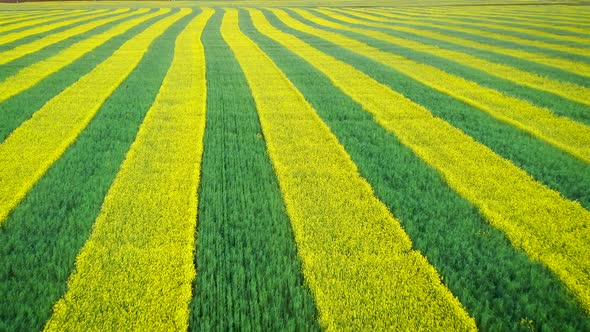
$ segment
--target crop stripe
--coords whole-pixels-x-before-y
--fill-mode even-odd
[[[138,65],[104,103],[93,119],[72,145],[35,185],[3,224],[0,234],[0,271],[11,271],[11,277],[0,276],[0,305],[2,309],[2,325],[4,329],[14,331],[41,331],[51,315],[52,307],[67,291],[67,281],[74,268],[76,256],[87,240],[104,199],[147,112],[154,100],[172,61],[176,38],[192,17],[186,17],[178,21],[155,40]],[[68,71],[89,71],[107,57],[121,45],[157,20],[155,18],[136,27],[104,45],[58,75],[42,83],[52,89],[59,89],[76,81],[78,77],[68,77]]]
[[[439,12],[435,13],[431,12],[427,14],[431,17],[437,17],[444,18],[445,15],[461,22],[491,23],[500,26],[505,29],[513,27],[528,29],[533,29],[541,31],[555,31],[552,33],[561,36],[584,36],[588,34],[587,29],[566,26],[559,24],[545,24],[532,21],[526,21],[520,20],[509,14],[498,17],[491,16],[488,14],[477,14],[472,11],[468,12],[460,11],[454,11],[445,13]],[[418,12],[402,12],[413,17],[427,17]],[[414,15],[418,13],[421,15]]]
[[[590,197],[584,188],[584,184],[590,183],[590,164],[583,161],[541,140],[535,138],[525,131],[496,119],[472,106],[445,94],[437,91],[393,69],[354,52],[327,42],[322,39],[288,27],[273,14],[267,12],[267,19],[279,29],[295,36],[321,51],[349,64],[430,111],[433,115],[442,119],[491,149],[499,155],[511,161],[533,177],[570,200],[578,200],[586,210],[590,207]],[[433,56],[423,60],[459,73],[462,77],[472,77],[467,68],[461,69],[460,65],[454,66],[442,60],[435,60]],[[396,46],[395,50],[413,59],[414,54]],[[477,80],[484,78],[486,83],[494,78],[485,78],[485,74],[474,74],[473,78]],[[374,46],[383,49],[388,49],[388,45],[376,41]],[[367,42],[374,42],[369,38],[356,35],[357,39]],[[312,26],[316,25],[293,13],[296,17]],[[576,115],[583,117],[584,107]],[[503,88],[511,83],[507,82],[499,86]],[[421,61],[422,57],[418,55],[417,60]]]
[[[314,295],[320,315],[320,322],[325,329],[376,330],[401,328],[412,329],[422,328],[475,329],[474,323],[457,300],[441,283],[439,275],[421,254],[411,248],[412,244],[399,223],[373,194],[371,187],[358,173],[356,166],[336,138],[290,81],[258,47],[239,30],[237,10],[228,9],[224,18],[221,29],[223,37],[232,49],[245,74],[257,107],[269,154],[275,168],[303,263],[304,276]]]
[[[579,204],[562,198],[560,194],[535,181],[526,173],[491,150],[439,118],[433,117],[428,110],[386,87],[353,67],[321,52],[291,35],[282,32],[271,26],[259,11],[252,10],[253,20],[259,31],[290,49],[326,75],[339,88],[358,102],[375,117],[376,121],[395,135],[416,154],[441,173],[452,188],[475,205],[491,224],[505,232],[514,245],[525,250],[532,259],[540,260],[556,273],[578,298],[586,310],[590,312],[590,279],[586,273],[590,268],[590,262],[585,258],[590,232],[590,213]]]
[[[577,35],[586,33],[586,29],[574,27],[566,21],[552,20],[555,24],[548,24],[548,19],[542,19],[542,17],[532,18],[519,17],[516,12],[500,13],[495,11],[493,12],[487,12],[483,11],[479,12],[460,10],[448,11],[444,12],[439,10],[434,11],[430,11],[429,14],[442,17],[446,14],[457,19],[461,19],[472,18],[479,21],[486,22],[490,22],[502,24],[516,24],[524,26],[550,29],[554,31],[566,32],[571,32]],[[406,9],[398,12],[411,15],[423,13],[419,11]],[[367,8],[366,12],[372,12],[379,13],[380,9],[378,8]]]
[[[577,38],[577,42],[565,41],[543,38],[536,35],[529,34],[524,37],[511,36],[509,32],[493,32],[482,29],[464,27],[450,22],[448,23],[444,20],[437,21],[414,19],[388,11],[383,13],[384,18],[381,19],[393,23],[400,23],[420,26],[432,29],[438,29],[450,31],[452,33],[461,33],[476,37],[480,37],[489,39],[491,43],[509,43],[523,47],[533,47],[537,49],[539,53],[552,53],[559,52],[561,56],[567,57],[571,55],[576,55],[587,62],[590,58],[588,54],[589,48],[583,39]]]
[[[508,16],[517,18],[522,19],[546,22],[550,21],[554,22],[558,25],[562,23],[566,23],[575,24],[579,26],[589,26],[590,24],[587,24],[587,18],[582,18],[578,16],[572,16],[567,14],[561,13],[556,15],[546,12],[534,12],[523,10],[522,6],[516,10],[509,10],[501,8],[496,7],[492,12],[488,12],[485,14],[504,17]],[[386,8],[380,8],[379,11],[383,11],[387,12],[389,10]],[[564,9],[565,7],[561,5],[560,9]],[[360,9],[363,11],[366,9]]]
[[[223,40],[220,29],[224,13],[221,9],[211,18],[202,35],[207,67],[207,113],[199,199],[196,263],[198,272],[194,285],[194,296],[191,305],[190,331],[231,330],[238,326],[240,330],[282,331],[288,329],[299,331],[319,331],[317,312],[311,292],[305,284],[294,238],[273,167],[266,151],[266,146],[253,98],[243,73],[231,50]]]
[[[520,45],[524,48],[531,48],[533,53],[554,54],[558,57],[569,58],[576,58],[587,62],[589,57],[584,50],[588,49],[587,42],[581,41],[577,43],[569,41],[560,42],[560,40],[544,38],[540,36],[527,35],[523,37],[510,36],[508,32],[490,32],[482,30],[466,28],[451,23],[439,22],[422,22],[417,18],[407,17],[402,14],[385,9],[381,10],[363,9],[353,10],[341,8],[331,8],[329,9],[343,14],[356,16],[357,18],[394,25],[400,24],[451,35],[464,35],[466,39],[471,41],[480,38],[484,40],[483,43],[492,44],[509,44],[503,47],[509,48],[513,45]]]
[[[0,13],[0,24],[2,24],[3,20],[10,19],[19,19],[22,17],[27,17],[34,18],[35,15],[44,15],[42,14],[48,15],[52,13],[48,12],[37,9],[38,10],[31,10],[21,11],[9,12],[7,11]],[[63,10],[60,11],[63,12]]]
[[[416,21],[427,22],[430,24],[442,25],[460,29],[466,29],[464,31],[486,35],[495,38],[499,38],[503,36],[512,41],[522,43],[523,41],[544,42],[554,45],[560,46],[569,44],[563,42],[570,42],[571,46],[584,47],[590,42],[590,38],[582,35],[576,36],[552,33],[536,29],[532,27],[521,27],[505,25],[498,23],[465,21],[453,18],[449,16],[445,17],[426,14],[408,15],[404,13],[396,13],[396,19],[406,20],[414,22]]]
[[[499,63],[486,60],[466,53],[438,47],[406,39],[393,36],[379,31],[350,27],[345,25],[332,22],[318,17],[307,11],[300,9],[293,9],[293,11],[299,14],[303,17],[317,24],[332,28],[353,32],[414,50],[427,53],[477,69],[494,76],[537,89],[549,92],[580,103],[590,106],[590,88],[567,82],[553,80],[540,75]]]
[[[0,28],[6,28],[10,24],[19,24],[33,20],[44,18],[48,18],[54,16],[58,16],[64,13],[66,11],[62,10],[61,11],[57,11],[49,13],[42,11],[27,11],[26,13],[22,13],[8,16],[5,16],[0,19]]]
[[[437,28],[441,27],[454,31],[467,33],[489,38],[542,48],[586,56],[588,56],[588,49],[585,44],[589,41],[585,38],[581,38],[562,36],[561,37],[546,33],[529,31],[525,37],[519,37],[510,31],[518,31],[518,28],[514,28],[509,31],[496,31],[487,30],[485,25],[470,27],[462,27],[465,25],[451,19],[440,19],[436,20],[430,19],[423,20],[402,15],[389,11],[385,11],[382,15],[386,16],[389,20],[405,22],[409,24],[419,24],[424,26]],[[556,39],[560,37],[563,41]]]
[[[77,15],[76,14],[76,18],[66,20],[62,19],[58,20],[54,23],[43,25],[22,31],[10,33],[0,36],[0,45],[4,45],[10,43],[35,35],[43,33],[71,25],[91,19],[93,17],[100,15],[108,15],[112,10],[105,9],[103,10],[94,11],[88,14],[85,13],[83,16]],[[72,14],[67,16],[73,16]]]
[[[92,14],[92,11],[88,10],[74,10],[72,11],[66,11],[58,13],[43,14],[41,17],[33,17],[32,20],[27,18],[28,14],[27,14],[21,19],[25,19],[21,22],[16,22],[6,25],[0,26],[0,37],[2,37],[9,33],[14,33],[14,30],[22,30],[46,23],[50,23],[48,25],[54,22],[61,20],[79,16]]]
[[[459,44],[437,40],[414,34],[394,30],[364,26],[340,21],[325,14],[310,10],[304,11],[327,22],[327,25],[321,25],[305,17],[291,9],[285,9],[291,16],[306,25],[340,34],[364,43],[375,48],[401,56],[417,62],[432,66],[456,76],[494,90],[504,95],[522,100],[541,108],[551,111],[554,115],[568,118],[590,127],[590,107],[585,103],[590,103],[583,93],[578,93],[573,91],[590,90],[590,81],[582,76],[566,72],[524,60],[470,48]],[[510,70],[514,69],[525,75],[534,73],[532,76],[555,87],[557,85],[564,87],[573,86],[578,90],[573,89],[571,93],[561,93],[571,96],[578,96],[578,100],[586,102],[578,102],[553,93],[515,82],[522,82],[522,78],[511,78],[506,74],[504,79],[484,68],[470,67],[463,62],[463,57],[467,58],[499,65]],[[391,43],[373,36],[361,34],[361,31],[376,32],[385,36],[392,35],[400,44]],[[332,27],[332,25],[351,27],[359,32],[344,30]],[[440,56],[436,54],[445,55],[448,50],[457,53],[455,58]],[[293,29],[305,39],[308,35]],[[353,57],[360,59],[364,57],[355,54]],[[310,36],[311,40],[320,38]],[[389,68],[383,68],[387,71],[394,70]],[[374,60],[358,60],[364,62]],[[536,86],[542,87],[541,83]]]
[[[489,12],[481,11],[475,12],[470,10],[454,9],[444,12],[439,10],[427,11],[412,10],[408,8],[394,12],[396,13],[415,18],[425,17],[425,15],[432,15],[433,18],[444,18],[447,14],[449,19],[459,20],[466,23],[471,22],[489,24],[497,24],[503,27],[507,27],[514,23],[516,28],[533,29],[539,29],[539,31],[548,31],[546,29],[560,32],[557,34],[570,32],[567,27],[564,31],[561,22],[555,19],[555,25],[548,24],[548,19],[542,23],[532,20],[521,19],[516,14],[521,11],[516,12],[512,11],[497,15],[500,12]],[[587,36],[584,36],[583,29],[571,29],[572,36],[581,36],[587,39]],[[368,8],[367,12],[373,11],[376,13],[383,12],[392,12],[382,8]]]
[[[150,19],[164,14],[170,11],[169,9],[161,9],[154,13],[144,15],[148,9],[140,9],[136,14],[140,13],[142,16],[130,20],[126,20],[105,32],[101,34],[92,36],[77,43],[49,58],[35,63],[30,66],[24,68],[16,74],[8,78],[0,83],[0,103],[28,89],[50,75],[58,71],[111,39],[124,33],[134,27]]]
[[[389,20],[385,19],[379,20],[378,16],[363,14],[357,11],[340,11],[319,9],[316,11],[335,17],[333,13],[347,14],[338,17],[338,19],[350,23],[361,24],[373,27],[397,30],[424,36],[429,38],[456,43],[457,44],[510,56],[553,67],[576,74],[585,76],[590,78],[590,65],[579,61],[575,61],[545,54],[541,56],[539,53],[489,44],[425,29],[418,25],[408,26],[400,24],[391,25]]]
[[[140,33],[154,23],[166,16],[170,15],[178,10],[163,9],[168,12],[161,16],[154,17],[134,27],[121,35],[116,36],[52,74],[39,81],[34,85],[7,99],[0,104],[0,116],[3,120],[0,124],[0,143],[6,139],[15,129],[30,118],[35,112],[43,107],[49,100],[57,95],[91,71],[98,65],[107,59],[126,42],[134,36]],[[89,32],[73,41],[69,40],[40,51],[33,55],[22,58],[9,65],[2,66],[5,71],[0,70],[0,83],[22,70],[46,59],[82,40],[106,32],[110,27],[100,27],[97,33]]]
[[[324,39],[344,48],[360,54],[394,69],[432,88],[476,107],[498,119],[522,129],[571,154],[585,161],[590,163],[590,127],[563,117],[556,116],[549,110],[538,107],[526,101],[504,95],[496,90],[481,86],[476,83],[451,74],[432,66],[416,62],[395,54],[385,52],[358,41],[333,32],[314,28],[294,19],[281,10],[272,8],[273,13],[286,24],[293,28]]]
[[[194,238],[197,214],[197,197],[205,124],[206,92],[204,51],[200,41],[201,32],[213,11],[205,8],[202,13],[189,23],[177,39],[174,58],[154,103],[148,112],[117,176],[106,197],[91,234],[76,260],[76,270],[69,280],[67,293],[56,303],[53,314],[46,326],[46,331],[77,330],[187,330],[192,282],[195,276],[194,257]],[[181,9],[183,17],[191,9]]]
[[[102,104],[137,65],[152,42],[168,27],[183,16],[187,15],[186,10],[161,20],[127,42],[109,58],[49,101],[28,120],[11,133],[5,141],[0,144],[0,183],[4,184],[0,188],[0,226],[8,214],[26,194],[33,185],[76,139],[80,133],[91,120]],[[96,82],[103,83],[98,86]]]
[[[41,38],[27,44],[20,45],[0,53],[0,65],[5,64],[29,54],[33,53],[46,47],[80,34],[82,34],[100,26],[107,24],[114,21],[130,17],[138,14],[147,12],[149,9],[142,9],[135,11],[131,11],[128,9],[121,9],[111,13],[94,16],[95,20],[73,27],[62,32],[55,33]],[[109,17],[103,18],[100,17],[109,15],[107,16]]]
[[[556,275],[540,264],[531,260],[523,251],[512,246],[501,231],[491,226],[473,206],[448,186],[440,174],[403,145],[391,134],[374,121],[372,115],[364,111],[361,106],[339,90],[320,72],[290,50],[255,30],[248,15],[244,15],[245,20],[240,21],[242,28],[276,63],[303,94],[334,133],[358,167],[361,174],[373,187],[377,196],[385,203],[401,223],[416,248],[422,252],[444,278],[444,282],[476,320],[479,329],[492,330],[502,326],[517,326],[520,319],[525,316],[535,322],[542,322],[544,328],[579,329],[587,322],[586,313]],[[414,89],[419,83],[409,84],[413,81],[383,70],[382,66],[366,59],[366,64],[357,68],[370,68],[405,87],[405,91],[412,90],[430,100],[426,89]],[[327,53],[352,60],[350,64],[361,65],[344,50],[326,45],[314,38],[308,38],[309,42]],[[457,102],[445,106],[458,116],[474,112],[467,105],[464,111],[456,107]],[[268,19],[283,31],[294,33],[269,15]],[[501,302],[487,300],[508,292],[512,295]],[[485,114],[475,119],[475,123],[482,122],[482,131],[486,132]],[[494,131],[489,136],[503,137],[503,131]],[[431,104],[439,104],[438,99],[432,98]],[[512,136],[506,134],[506,140],[512,140]],[[588,178],[578,183],[589,183]],[[552,317],[551,321],[544,319],[548,315]]]

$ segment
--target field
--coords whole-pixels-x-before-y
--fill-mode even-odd
[[[0,4],[0,331],[169,331],[317,331],[449,330],[518,331],[590,331],[590,4],[576,1],[556,2],[515,1],[503,6],[491,1],[444,0],[410,1],[268,1],[122,2],[59,2]]]

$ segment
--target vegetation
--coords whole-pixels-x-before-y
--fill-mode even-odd
[[[172,59],[175,39],[183,26],[178,24],[157,38],[138,66],[121,85],[125,88],[116,90],[101,107],[96,116],[65,153],[36,184],[0,228],[0,281],[0,304],[4,309],[0,311],[0,330],[41,330],[50,316],[53,304],[65,293],[69,276],[73,270],[76,257],[89,235],[105,195],[111,185],[145,115],[156,95]],[[152,20],[123,35],[117,40],[93,52],[74,65],[76,70],[91,70],[94,65],[94,58],[107,58],[117,47],[117,41],[121,44],[158,20]],[[83,68],[88,64],[92,68]]]
[[[429,0],[417,4],[410,0],[332,3],[327,7],[315,0],[284,0],[280,5],[259,0],[243,0],[238,8],[231,2],[55,3],[0,5],[0,330],[290,330],[455,330],[590,331],[590,115],[590,10],[585,3],[503,7]]]
[[[414,242],[414,247],[424,253],[441,274],[445,283],[475,317],[480,328],[487,330],[506,329],[528,329],[520,323],[524,316],[529,318],[540,329],[559,329],[567,326],[575,330],[587,328],[589,323],[583,311],[555,276],[541,265],[530,261],[523,252],[514,248],[503,234],[488,224],[484,217],[477,212],[476,208],[449,188],[442,177],[416,156],[395,137],[382,128],[359,105],[342,93],[322,74],[288,49],[257,31],[245,13],[241,27],[280,67],[314,107],[322,118],[331,128],[359,168],[362,175],[371,183],[377,195],[399,219],[407,233]],[[556,314],[564,315],[553,322],[545,318]],[[391,77],[395,81],[403,82],[402,77]],[[367,64],[367,68],[376,69],[375,65]],[[513,294],[509,298],[499,294]]]
[[[260,329],[272,331],[287,330],[318,330],[317,311],[310,292],[305,284],[290,225],[274,172],[265,148],[265,141],[254,103],[244,75],[232,52],[223,39],[220,28],[224,12],[219,10],[211,19],[203,33],[207,69],[207,115],[199,203],[196,261],[197,275],[194,286],[194,297],[192,303],[191,329],[197,331],[216,329],[231,330],[237,329],[252,330]]]

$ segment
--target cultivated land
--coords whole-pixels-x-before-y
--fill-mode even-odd
[[[353,331],[412,330],[590,331],[590,5],[582,2],[488,1],[445,0],[409,1],[285,1],[105,2],[49,2],[0,5],[0,331],[173,330]]]

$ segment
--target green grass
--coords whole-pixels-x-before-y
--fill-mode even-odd
[[[105,195],[111,185],[145,115],[156,95],[173,57],[175,38],[194,15],[190,15],[177,22],[155,41],[138,66],[105,103],[91,122],[75,142],[38,182],[0,228],[0,308],[0,331],[30,331],[42,329],[51,312],[52,305],[66,292],[66,283],[73,269],[76,256],[88,237]],[[112,52],[117,44],[110,44]]]
[[[374,122],[371,116],[357,104],[333,86],[325,76],[288,50],[257,32],[253,27],[246,12],[241,11],[241,27],[279,66],[313,106],[338,138],[359,168],[360,173],[370,182],[376,194],[389,208],[402,224],[417,249],[423,253],[444,278],[445,283],[476,319],[479,327],[484,330],[528,330],[520,321],[524,317],[533,320],[536,330],[584,330],[590,328],[590,322],[571,294],[566,290],[557,277],[538,263],[530,261],[525,253],[514,248],[501,232],[490,226],[474,207],[448,187],[443,178],[404,146],[391,134]],[[319,40],[305,37],[306,41],[326,52],[352,60],[339,49]],[[283,31],[304,37],[280,23],[274,16],[265,12],[272,24]],[[382,68],[368,62],[362,67],[389,77],[393,73],[381,72]],[[397,75],[392,80],[404,82],[409,80]],[[427,90],[423,88],[416,93],[424,94]]]
[[[255,106],[243,73],[229,48],[223,40],[220,31],[222,12],[217,12],[207,25],[202,38],[205,47],[207,72],[207,117],[200,185],[196,257],[197,276],[194,287],[194,297],[191,307],[190,328],[195,331],[224,330],[308,331],[319,329],[314,301],[304,281],[294,239],[275,175],[267,153]]]

